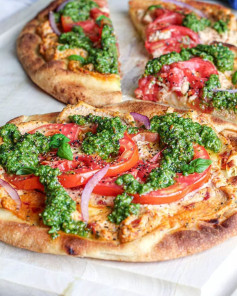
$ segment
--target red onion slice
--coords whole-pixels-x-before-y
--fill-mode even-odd
[[[55,21],[55,17],[53,12],[51,10],[49,13],[49,19],[50,25],[54,33],[58,35],[61,35],[61,33],[57,26],[56,22]]]
[[[21,206],[21,200],[17,192],[9,183],[2,179],[0,179],[0,186],[3,187],[10,196],[15,202],[17,207],[17,210],[19,210]]]
[[[129,113],[133,116],[134,120],[138,121],[144,124],[144,125],[146,129],[150,129],[150,121],[148,117],[144,115],[137,113],[133,112]]]
[[[181,1],[175,0],[162,0],[162,2],[167,3],[172,3],[176,5],[181,7],[186,8],[192,11],[201,17],[204,17],[205,19],[206,16],[203,12],[198,9],[197,9],[190,5]]]
[[[88,222],[89,218],[89,214],[88,209],[89,202],[91,195],[92,192],[94,188],[106,174],[109,168],[109,165],[106,165],[105,167],[100,170],[96,173],[94,175],[87,183],[84,188],[82,193],[81,200],[81,209],[82,217],[85,222]]]
[[[65,1],[57,7],[56,12],[58,12],[64,8],[69,2],[73,2],[75,0],[68,0],[66,1]]]
[[[230,93],[237,93],[237,89],[212,89],[213,92],[225,92],[226,91]]]

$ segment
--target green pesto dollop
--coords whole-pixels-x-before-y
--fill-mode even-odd
[[[204,29],[208,27],[212,27],[214,29],[220,34],[222,34],[228,30],[228,22],[223,20],[220,20],[213,23],[208,19],[206,18],[199,18],[193,13],[189,13],[191,14],[186,14],[183,20],[182,25],[189,28],[195,32],[203,31]]]
[[[113,223],[118,224],[119,224],[125,219],[131,215],[137,215],[140,209],[140,204],[133,204],[132,202],[133,196],[129,196],[127,193],[123,193],[123,194],[117,196],[114,201],[114,206],[113,210],[109,216],[108,215],[108,220]]]
[[[7,124],[0,129],[0,135],[4,141],[2,145],[0,145],[0,163],[8,173],[15,174],[25,174],[26,172],[33,173],[37,176],[39,176],[40,181],[44,186],[46,197],[46,207],[42,215],[44,224],[51,227],[50,232],[54,238],[58,236],[58,231],[62,230],[68,233],[73,233],[84,237],[87,233],[86,224],[80,221],[74,221],[71,217],[72,213],[76,210],[76,203],[70,197],[58,181],[57,176],[60,175],[60,171],[47,166],[40,165],[38,155],[49,152],[51,148],[56,148],[61,149],[61,154],[65,153],[64,149],[66,149],[66,153],[69,153],[68,142],[69,139],[63,135],[55,135],[51,137],[47,137],[40,133],[28,134],[21,135],[17,127],[13,124]]]
[[[206,161],[202,161],[191,163],[194,155],[193,143],[197,143],[212,151],[217,152],[221,149],[221,142],[213,129],[205,125],[201,125],[192,121],[191,119],[178,116],[175,112],[160,116],[154,116],[151,120],[151,131],[159,133],[159,141],[162,148],[165,148],[162,152],[162,159],[159,167],[151,171],[147,178],[146,183],[141,183],[135,179],[131,174],[124,174],[117,179],[116,183],[124,188],[125,192],[132,194],[138,193],[141,195],[156,190],[168,187],[174,184],[176,173],[183,172],[186,176],[188,172],[200,172],[205,170],[210,165]]]
[[[209,60],[216,66],[218,70],[222,72],[230,70],[233,70],[234,62],[234,54],[228,47],[224,46],[220,43],[221,44],[206,45],[200,44],[195,47],[191,48],[182,49],[180,53],[174,52],[169,53],[153,59],[149,61],[146,65],[144,74],[145,76],[150,75],[155,75],[161,70],[162,66],[171,64],[175,62],[184,61],[188,60],[195,56],[200,57],[205,60]]]
[[[48,231],[55,239],[58,235],[58,231],[62,230],[67,233],[76,234],[82,236],[87,236],[88,230],[85,223],[81,221],[76,221],[72,219],[72,213],[76,211],[76,202],[73,200],[71,198],[66,191],[59,182],[57,177],[62,173],[58,169],[54,169],[49,166],[44,166],[40,165],[36,170],[34,175],[39,176],[40,181],[44,186],[45,191],[47,199],[46,200],[46,208],[42,214],[42,218],[45,225],[46,225],[52,228]]]
[[[116,43],[116,39],[113,28],[110,24],[104,24],[103,27],[101,37],[101,47],[99,48],[94,46],[90,39],[85,34],[81,26],[77,26],[73,27],[72,32],[64,33],[59,36],[59,42],[64,45],[59,45],[59,50],[65,50],[71,48],[81,48],[87,51],[88,55],[87,59],[83,59],[79,58],[81,56],[74,55],[69,57],[70,60],[76,60],[81,62],[81,65],[84,65],[92,63],[97,71],[101,73],[118,74],[118,53]]]
[[[231,111],[237,112],[237,107],[236,109],[237,103],[237,93],[231,93],[227,91],[221,91],[215,92],[212,90],[218,89],[222,86],[221,85],[218,75],[214,74],[210,76],[203,89],[203,94],[201,103],[201,107],[204,106],[204,109],[206,106],[210,106],[220,110],[233,110]]]
[[[227,22],[223,20],[220,20],[218,21],[213,24],[213,28],[220,34],[221,34],[225,33],[228,29],[228,22]]]
[[[159,57],[151,60],[146,64],[145,71],[144,75],[154,75],[158,73],[164,65],[169,65],[176,62],[183,61],[183,59],[180,53],[175,52],[171,52],[171,53],[166,54]]]
[[[124,125],[119,117],[114,117],[112,118],[96,116],[90,114],[86,116],[76,115],[70,116],[70,120],[80,125],[89,124],[97,124],[97,130],[96,135],[89,131],[86,135],[82,143],[82,151],[86,154],[98,154],[101,158],[106,160],[113,156],[117,156],[120,147],[119,140],[124,137],[124,133],[128,126]]]
[[[203,30],[207,27],[211,25],[211,23],[209,19],[205,18],[199,18],[193,13],[189,13],[191,14],[186,14],[183,20],[183,26],[187,27],[194,31],[194,32],[198,32]]]
[[[74,0],[76,1],[71,1],[65,5],[65,6],[61,11],[60,9],[59,13],[64,16],[68,16],[75,22],[83,21],[87,20],[90,16],[90,10],[94,8],[99,7],[97,3],[91,0]]]
[[[48,152],[50,149],[50,138],[43,135],[39,133],[31,134],[27,134],[21,135],[18,129],[15,125],[11,124],[7,124],[0,129],[0,135],[3,139],[4,143],[0,147],[0,164],[5,168],[7,172],[13,174],[24,167],[33,167],[37,166],[39,162],[38,155]]]

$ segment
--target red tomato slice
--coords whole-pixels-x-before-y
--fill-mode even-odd
[[[210,174],[210,165],[204,172],[191,174],[188,176],[184,176],[179,173],[176,178],[176,183],[166,188],[148,193],[140,196],[136,194],[133,200],[134,203],[147,204],[161,204],[173,202],[179,200],[189,193],[199,188],[209,180]],[[93,192],[99,194],[107,196],[116,196],[123,192],[122,186],[118,186],[115,182],[117,177],[112,178],[104,178],[96,187]],[[128,172],[132,174],[140,180],[144,182],[151,170],[156,168],[158,164],[152,163],[148,163],[144,166],[141,162],[141,165],[139,165]],[[209,159],[209,155],[205,148],[199,145],[194,145],[194,159],[198,158]]]
[[[74,26],[81,26],[83,29],[85,33],[87,33],[93,30],[95,26],[95,21],[91,19],[89,19],[85,21],[74,22],[69,16],[63,16],[62,14],[61,18],[61,22],[63,30],[63,32],[70,32]]]
[[[105,177],[111,176],[115,176],[130,169],[136,165],[139,160],[139,156],[138,149],[135,143],[130,137],[126,136],[126,137],[120,140],[120,156],[115,161],[110,164],[110,167]],[[59,180],[62,185],[66,188],[70,188],[79,186],[85,184],[89,178],[93,176],[102,166],[102,164],[106,163],[102,161],[101,163],[96,162],[95,166],[92,170],[90,166],[86,168],[82,168],[74,170],[74,174],[63,174],[59,176]]]
[[[122,187],[122,186],[117,185],[115,182],[119,176],[123,174],[123,173],[113,177],[106,177],[101,180],[94,189],[93,192],[93,193],[105,196],[117,196],[118,194],[122,194],[124,191]],[[130,174],[132,174],[135,178],[138,176],[139,170],[139,163],[143,163],[139,161],[138,165],[137,165],[125,173]]]
[[[65,32],[70,32],[74,26],[81,26],[83,29],[85,34],[90,38],[92,42],[98,42],[101,38],[102,27],[100,27],[96,24],[94,19],[89,19],[85,21],[75,22],[73,22],[71,18],[67,16],[61,16],[61,21],[64,33]]]
[[[146,38],[145,46],[148,52],[152,54],[155,54],[156,56],[168,53],[173,51],[180,52],[182,48],[190,48],[194,47],[198,44],[200,43],[200,39],[197,33],[188,28],[181,26],[174,25],[170,25],[162,28],[158,30],[157,28],[156,32],[158,32],[159,30],[160,34],[163,34],[169,32],[171,36],[169,38],[152,41],[150,38],[151,38],[152,33],[149,33],[149,35],[147,35],[147,40]]]
[[[29,175],[25,176],[11,175],[5,174],[4,177],[8,182],[14,185],[17,189],[26,190],[37,190],[44,191],[44,186],[39,182],[39,178],[33,175],[27,176]]]
[[[167,83],[171,91],[174,90],[178,95],[182,96],[182,92],[177,89],[181,88],[186,79],[190,84],[190,89],[189,94],[190,96],[194,94],[200,94],[206,82],[212,74],[219,74],[213,63],[204,60],[198,57],[195,57],[187,61],[182,62],[178,62],[168,65],[163,66],[159,74]]]
[[[187,61],[181,62],[177,62],[170,65],[164,65],[161,70],[157,75],[163,79],[171,91],[174,91],[178,96],[182,97],[181,87],[186,81],[190,82],[188,95],[190,96],[195,94],[199,97],[201,97],[203,88],[206,82],[212,74],[218,74],[216,67],[210,61],[206,61],[198,57],[195,57]],[[162,87],[158,86],[158,78],[150,75],[140,79],[138,83],[138,87],[135,91],[135,94],[138,99],[154,101],[157,101],[160,91],[162,92]]]
[[[177,174],[176,180],[175,184],[163,189],[157,190],[141,196],[134,195],[133,203],[148,204],[157,204],[155,205],[173,202],[179,200],[189,193],[199,188],[209,180],[210,174],[210,170],[211,166],[209,166],[204,172],[191,174],[188,176],[184,176],[181,174]],[[205,148],[199,145],[194,145],[194,159],[198,158],[209,159],[209,155]]]
[[[103,15],[107,17],[109,17],[109,14],[100,10],[99,8],[94,8],[90,10],[90,15],[92,19],[96,20],[99,16]]]
[[[55,134],[62,134],[66,136],[72,141],[74,141],[78,139],[78,136],[80,132],[85,132],[85,127],[82,127],[74,123],[69,123],[67,124],[49,124],[41,126],[29,132],[30,134],[34,134],[35,132],[39,132],[45,135],[46,136],[51,136]]]
[[[153,20],[147,27],[146,34],[149,35],[153,32],[157,30],[158,30],[164,26],[171,25],[182,25],[183,20],[184,16],[183,14],[173,11],[166,9],[158,8],[151,12],[151,16],[153,19]]]
[[[139,78],[138,87],[135,91],[135,95],[137,99],[152,101],[157,101],[157,99],[159,92],[160,88],[157,83],[157,78],[150,75],[149,76],[143,77],[140,80]]]
[[[77,157],[76,157],[74,161],[63,160],[57,161],[47,161],[43,160],[42,164],[51,166],[55,168],[57,167],[63,171],[73,170],[73,174],[65,173],[59,176],[59,180],[63,187],[67,188],[71,188],[83,185],[99,170],[107,163],[99,158],[92,156],[82,155]],[[136,165],[139,160],[139,155],[137,146],[134,142],[130,137],[126,135],[123,139],[120,140],[120,156],[110,164],[110,167],[106,175],[107,176],[116,176],[121,173],[130,169]],[[39,189],[39,185],[38,177],[30,175],[31,176],[24,176],[24,182],[22,182],[22,176],[14,176],[14,184],[18,189],[22,189],[21,186],[25,186],[26,182],[28,190]],[[76,168],[79,164],[81,168]],[[28,183],[27,179],[32,180]]]
[[[123,193],[123,188],[115,183],[115,182],[118,177],[118,176],[114,177],[109,177],[103,178],[103,180],[99,182],[97,186],[94,187],[93,193],[105,196],[116,196]]]

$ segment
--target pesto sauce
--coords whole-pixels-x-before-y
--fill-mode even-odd
[[[59,36],[59,42],[65,45],[59,45],[58,50],[65,50],[71,48],[82,48],[88,52],[88,58],[83,61],[82,65],[84,65],[92,63],[97,71],[101,73],[118,74],[118,53],[116,43],[116,39],[113,28],[110,24],[104,24],[103,26],[101,38],[101,48],[96,48],[91,41],[85,34],[81,26],[77,26],[73,27],[72,32],[64,33]],[[77,56],[69,56],[70,60],[78,60]]]
[[[189,13],[191,14],[186,14],[183,20],[183,21],[182,25],[189,28],[195,32],[198,32],[203,30],[208,27],[212,27],[214,29],[220,34],[221,34],[227,31],[228,29],[228,22],[221,20],[218,21],[212,24],[210,20],[206,18],[199,18],[193,13]]]
[[[233,70],[234,62],[234,54],[228,47],[224,46],[220,43],[221,44],[207,45],[200,44],[195,47],[191,48],[182,49],[180,53],[174,52],[169,53],[153,59],[149,61],[146,65],[144,74],[145,76],[150,75],[154,75],[158,73],[164,65],[168,65],[175,62],[184,61],[188,60],[195,56],[201,57],[202,59],[211,61],[215,65],[219,71],[224,72],[224,71]]]
[[[76,234],[81,236],[85,236],[89,233],[85,223],[81,221],[77,221],[73,220],[71,216],[76,210],[76,202],[73,200],[71,198],[66,191],[59,182],[57,177],[62,173],[58,169],[54,169],[49,166],[45,166],[41,165],[36,170],[35,175],[39,177],[40,181],[44,186],[45,192],[47,197],[46,204],[46,208],[42,214],[42,218],[45,225],[46,225],[52,228],[48,231],[55,239],[58,235],[58,231],[62,230],[67,233]]]
[[[71,121],[79,125],[83,125],[87,123],[92,123],[97,125],[97,133],[95,134],[88,132],[85,138],[82,143],[82,151],[86,154],[98,154],[101,158],[105,160],[112,156],[117,156],[120,148],[119,140],[124,137],[124,134],[127,128],[127,126],[123,124],[119,117],[114,117],[112,118],[96,116],[90,114],[86,116],[78,115],[74,115],[69,117]]]
[[[133,194],[137,193],[141,195],[152,191],[168,187],[174,184],[176,173],[186,173],[191,169],[187,165],[192,161],[194,154],[193,143],[197,143],[212,151],[217,152],[221,149],[221,142],[217,135],[210,127],[203,125],[203,126],[198,123],[194,123],[191,119],[179,117],[175,112],[160,116],[154,116],[151,120],[151,131],[159,133],[159,139],[161,147],[165,148],[162,153],[162,159],[159,167],[151,171],[147,178],[146,183],[142,184],[129,174],[125,174],[119,177],[116,182],[119,186],[123,185],[125,191],[129,194]],[[192,166],[192,169],[198,169],[200,173],[200,160],[199,163]],[[202,162],[202,171],[206,169],[209,165],[207,162],[206,167]]]
[[[11,124],[7,124],[0,129],[0,135],[3,139],[4,143],[0,147],[0,164],[6,169],[7,173],[12,174],[25,167],[34,167],[39,164],[38,155],[48,152],[50,149],[50,138],[43,135],[39,133],[21,135],[18,129],[15,125]]]
[[[61,174],[58,169],[54,169],[48,166],[39,165],[38,155],[46,153],[51,150],[51,144],[55,145],[55,138],[52,142],[51,141],[53,137],[47,137],[37,131],[35,134],[27,134],[21,135],[17,127],[13,124],[7,124],[0,129],[0,135],[4,142],[0,147],[0,163],[8,173],[13,174],[27,170],[34,172],[34,174],[40,178],[40,182],[44,185],[46,196],[46,207],[42,215],[44,224],[52,228],[49,231],[53,238],[58,237],[58,231],[62,230],[67,233],[73,233],[84,237],[87,233],[86,224],[80,221],[75,221],[71,218],[71,214],[76,210],[76,202],[72,200],[65,190],[58,181],[57,176]],[[60,147],[60,142],[59,140],[55,147]],[[62,137],[65,141],[66,137]]]
[[[225,33],[228,29],[228,22],[222,21],[224,20],[220,20],[218,21],[213,24],[213,28],[220,34],[221,34]]]
[[[237,93],[231,93],[227,91],[223,91],[215,92],[211,91],[214,89],[217,89],[221,87],[220,81],[218,75],[214,74],[210,76],[203,89],[203,94],[202,98],[205,99],[201,103],[201,105],[214,107],[215,108],[221,110],[225,109],[226,110],[232,110],[237,113],[237,107],[236,109],[237,103]]]
[[[108,220],[111,222],[117,224],[119,224],[125,219],[131,215],[137,215],[140,209],[140,204],[132,204],[133,196],[128,195],[127,193],[123,193],[123,194],[117,196],[114,200],[114,206],[113,210],[110,215],[109,213]]]
[[[189,28],[195,32],[198,32],[203,30],[207,27],[211,25],[211,23],[209,19],[205,18],[197,18],[197,16],[193,13],[189,13],[191,14],[186,14],[183,20],[183,21],[182,25]]]
[[[68,16],[75,22],[83,21],[87,20],[90,16],[90,10],[93,8],[99,7],[97,3],[93,1],[89,0],[74,0],[76,1],[72,1],[65,5],[65,6],[61,11],[60,9],[59,13],[64,16]]]

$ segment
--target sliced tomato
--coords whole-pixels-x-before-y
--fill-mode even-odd
[[[74,26],[81,26],[83,29],[85,33],[87,33],[93,30],[95,26],[95,21],[93,19],[89,19],[85,21],[74,22],[69,16],[63,16],[62,14],[61,18],[61,22],[63,30],[63,32],[70,32]]]
[[[198,57],[194,57],[187,61],[172,63],[174,64],[163,66],[159,74],[168,85],[171,91],[174,90],[178,95],[182,96],[181,88],[184,82],[187,81],[189,82],[189,89],[190,87],[189,94],[190,96],[195,94],[198,96],[200,96],[205,83],[209,78],[213,74],[219,74],[214,64],[209,61],[204,60]]]
[[[99,170],[106,164],[106,162],[94,156],[81,155],[76,157],[73,161],[63,160],[58,160],[55,162],[53,158],[52,161],[48,160],[43,160],[41,163],[44,165],[49,165],[54,168],[60,168],[64,173],[58,177],[60,182],[64,188],[71,188],[83,185]],[[133,140],[127,135],[122,139],[120,141],[120,153],[117,159],[110,163],[110,167],[106,175],[107,176],[115,176],[130,169],[136,165],[139,160],[139,155],[137,146]],[[24,183],[22,183],[22,176],[14,176],[14,184],[19,190],[27,182],[28,190],[39,189],[38,182],[39,184],[38,177],[30,175],[31,176],[24,176]],[[29,177],[31,179],[31,183],[27,181],[26,181]],[[69,170],[70,172],[66,172]]]
[[[87,127],[80,126],[74,123],[69,123],[67,124],[49,124],[41,126],[29,132],[30,134],[34,134],[35,132],[39,132],[45,135],[46,136],[51,136],[55,134],[62,134],[66,136],[72,141],[74,141],[78,139],[78,136],[80,132],[85,132]]]
[[[188,176],[184,176],[178,172],[176,179],[175,177],[176,183],[175,184],[163,189],[154,191],[144,195],[140,195],[136,194],[134,196],[133,202],[143,204],[161,204],[173,202],[179,200],[189,193],[199,188],[209,180],[210,176],[210,165],[204,172],[191,174]],[[122,186],[118,186],[115,182],[118,176],[111,178],[104,178],[95,188],[93,192],[99,194],[106,196],[116,196],[124,191],[123,190]],[[151,170],[156,168],[158,164],[152,163],[145,163],[147,164],[140,163],[138,166],[127,172],[131,174],[140,181],[145,182],[146,179]],[[194,145],[194,159],[198,158],[209,159],[209,155],[205,148],[199,145]]]
[[[202,97],[202,93],[205,83],[209,78],[213,74],[219,74],[214,64],[209,61],[204,60],[198,57],[194,57],[187,61],[179,62],[174,63],[170,65],[164,65],[161,70],[157,75],[166,83],[170,91],[174,91],[178,96],[183,97],[182,88],[185,82],[189,82],[188,96],[196,95],[198,98]],[[139,80],[138,87],[135,91],[135,94],[138,99],[156,101],[161,93],[161,96],[163,88],[158,85],[158,78],[150,75],[149,76],[143,77]],[[203,109],[200,110],[204,111]]]
[[[146,38],[145,46],[148,52],[157,56],[160,55],[168,53],[173,51],[180,52],[182,48],[190,48],[194,47],[198,44],[200,43],[200,39],[197,33],[188,28],[181,26],[174,25],[170,25],[162,28],[154,32],[147,35],[147,40]],[[156,34],[153,36],[157,36],[159,31],[160,35],[160,36],[164,36],[168,34],[170,35],[170,37],[165,39],[163,38],[156,40],[156,37],[153,42],[152,35],[152,34]]]
[[[5,174],[4,177],[8,182],[14,185],[17,189],[26,190],[37,190],[44,191],[44,186],[39,182],[39,178],[33,175],[26,176],[12,175]]]
[[[116,177],[109,177],[103,178],[103,180],[98,183],[95,187],[93,191],[93,193],[105,196],[116,196],[123,193],[123,188],[115,183],[115,182],[118,177],[119,176],[114,176]]]
[[[210,165],[204,172],[191,174],[189,176],[185,176],[181,174],[177,174],[177,177],[175,178],[176,182],[175,184],[163,189],[157,190],[144,195],[134,195],[133,202],[143,204],[161,204],[173,202],[179,200],[189,193],[199,188],[209,180],[210,174]],[[209,155],[205,148],[199,145],[194,145],[194,159],[198,158],[209,159]]]
[[[153,20],[148,26],[146,32],[148,36],[150,33],[155,31],[159,29],[163,26],[172,25],[182,25],[184,15],[180,13],[166,9],[161,8],[157,8],[157,9],[151,11],[151,16]]]
[[[103,15],[107,17],[109,17],[109,14],[100,10],[99,8],[94,8],[90,10],[90,15],[92,19],[96,20],[99,16]]]
[[[190,48],[195,46],[200,43],[199,35],[190,29],[183,26],[182,25],[184,14],[170,10],[161,8],[158,8],[151,12],[151,16],[153,20],[147,27],[146,32],[146,39],[145,46],[149,53],[153,54],[157,56],[168,53],[173,51],[180,52],[182,48]],[[163,37],[159,38],[159,36],[170,36],[168,37]]]
[[[105,196],[118,196],[116,195],[121,194],[124,192],[123,187],[116,184],[116,182],[117,178],[125,173],[125,172],[123,172],[123,173],[113,177],[106,177],[101,180],[96,186],[93,191],[93,193],[98,194]],[[137,165],[131,169],[126,172],[127,174],[130,174],[137,178],[139,173],[140,167],[143,163],[142,161],[139,161]]]
[[[120,156],[114,161],[110,165],[110,167],[105,177],[111,176],[115,176],[130,169],[136,165],[139,160],[139,155],[137,146],[134,142],[130,137],[126,136],[126,137],[120,140]],[[105,163],[105,162],[98,163],[98,162],[93,162],[95,167],[91,169],[91,163],[88,168],[83,167],[79,169],[74,170],[72,174],[63,174],[59,176],[59,180],[62,185],[66,188],[70,188],[79,186],[85,184],[89,178],[93,176]],[[97,164],[97,169],[96,167]]]
[[[156,77],[149,75],[150,76],[142,77],[140,80],[139,78],[138,87],[135,91],[135,95],[137,99],[152,101],[157,101],[157,99],[160,89],[159,85],[157,83],[158,81]]]

